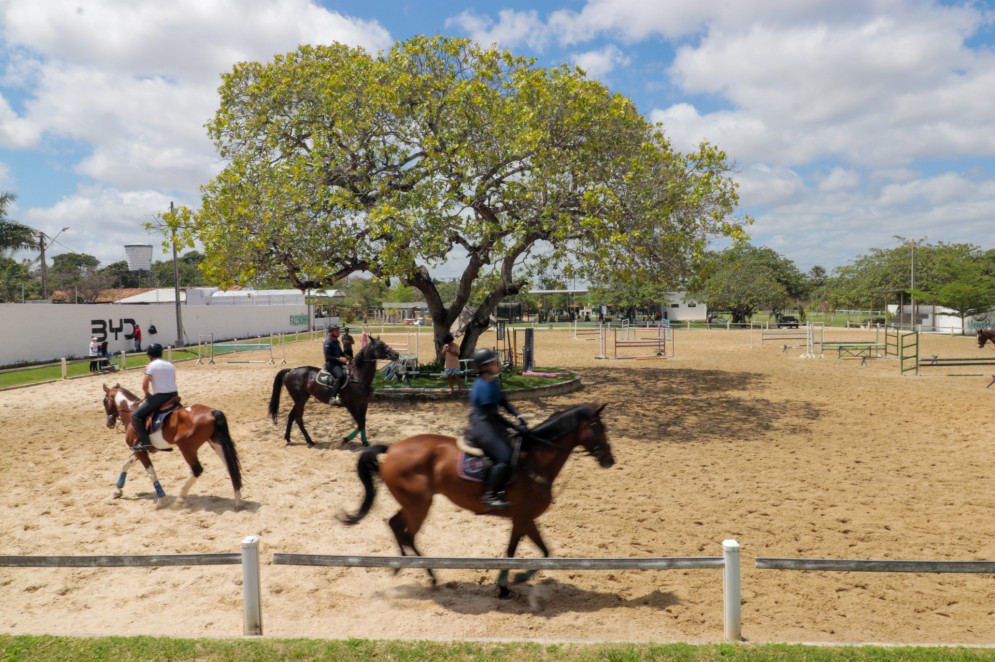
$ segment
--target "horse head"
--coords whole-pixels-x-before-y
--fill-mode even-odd
[[[371,360],[385,359],[393,361],[399,358],[398,352],[393,349],[378,337],[372,339],[369,345],[365,349],[369,354],[368,358]]]
[[[130,412],[136,398],[129,392],[118,384],[109,389],[104,383],[103,388],[105,392],[103,403],[107,420],[107,427],[113,429],[122,411]]]
[[[987,341],[991,340],[994,346],[995,344],[995,331],[991,330],[982,329],[978,329],[977,332],[978,347],[980,349],[984,347]]]
[[[612,453],[611,446],[608,440],[605,427],[600,415],[606,405],[590,405],[592,411],[585,425],[581,425],[580,445],[592,456],[597,460],[602,468],[608,468],[614,465],[615,461]]]

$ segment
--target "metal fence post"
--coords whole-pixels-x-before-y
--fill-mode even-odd
[[[724,582],[724,632],[726,641],[731,642],[741,641],[741,583],[740,560],[740,544],[735,540],[729,539],[722,542],[724,562],[723,576]]]
[[[262,628],[259,543],[259,536],[249,536],[242,540],[243,599],[244,603],[244,634],[248,636],[262,636]]]

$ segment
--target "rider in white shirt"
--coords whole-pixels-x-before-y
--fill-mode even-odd
[[[136,451],[153,449],[146,427],[145,420],[147,416],[157,411],[163,403],[178,395],[178,390],[175,378],[175,366],[162,358],[163,347],[159,344],[155,343],[148,347],[147,354],[151,360],[146,366],[142,386],[145,398],[134,411],[132,415],[133,425],[138,436],[138,442],[131,449]]]

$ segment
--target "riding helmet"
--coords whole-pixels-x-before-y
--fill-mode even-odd
[[[162,344],[154,343],[149,345],[147,349],[147,355],[153,357],[161,357],[163,354],[163,349]]]
[[[497,356],[491,349],[485,348],[480,348],[473,353],[472,358],[478,369],[489,363],[497,361]]]

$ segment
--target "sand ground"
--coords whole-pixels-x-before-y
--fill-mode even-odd
[[[531,423],[578,402],[606,402],[605,419],[617,464],[605,470],[584,454],[571,458],[554,486],[555,502],[538,523],[554,556],[582,557],[719,556],[724,538],[742,544],[743,636],[752,641],[995,643],[995,583],[991,575],[806,572],[757,570],[752,563],[756,556],[877,559],[995,560],[992,415],[994,367],[924,368],[922,377],[899,376],[896,362],[799,358],[800,350],[760,344],[748,331],[677,331],[676,359],[600,362],[594,341],[574,340],[570,332],[538,332],[538,364],[576,369],[586,386],[580,392],[520,403]],[[338,443],[352,428],[346,412],[311,402],[304,415],[318,446],[308,449],[296,430],[290,447],[282,441],[288,399],[284,393],[278,425],[265,413],[278,364],[179,364],[178,378],[185,402],[208,404],[226,412],[244,469],[246,508],[235,513],[228,475],[212,451],[200,451],[205,470],[183,509],[174,500],[190,469],[176,453],[153,456],[167,496],[165,509],[153,509],[149,478],[133,466],[122,499],[112,499],[113,484],[127,455],[121,431],[104,427],[102,381],[140,389],[140,372],[88,377],[0,393],[0,554],[152,554],[237,552],[248,534],[262,537],[263,632],[274,637],[481,638],[661,641],[721,641],[723,633],[721,571],[542,572],[509,601],[496,601],[495,572],[442,570],[434,590],[423,571],[303,568],[271,565],[272,552],[395,555],[397,548],[385,521],[398,507],[383,489],[369,517],[354,528],[341,525],[335,515],[358,506],[363,492],[354,471],[360,445]],[[238,636],[242,633],[241,572],[237,565],[178,568],[80,569],[0,569],[0,632],[17,633]],[[468,514],[439,497],[418,540],[426,556],[503,556],[509,532],[507,521]],[[370,442],[388,444],[424,430],[457,433],[465,424],[464,402],[379,402],[370,406]],[[923,338],[923,355],[994,356],[970,339],[932,336]],[[319,362],[320,344],[301,343],[286,350],[289,367]],[[872,338],[874,331],[835,331],[836,339]],[[539,555],[526,539],[518,555]]]

